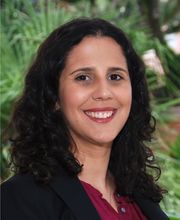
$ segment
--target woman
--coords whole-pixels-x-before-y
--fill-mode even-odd
[[[34,220],[56,219],[71,220],[94,220],[98,219],[109,220],[123,219],[130,220],[163,220],[168,219],[158,205],[162,197],[163,190],[155,183],[155,178],[151,175],[154,170],[158,172],[158,178],[160,169],[155,166],[152,151],[145,145],[150,139],[155,126],[151,115],[144,66],[131,44],[122,31],[108,22],[100,19],[78,19],[70,22],[53,31],[40,47],[35,60],[26,75],[24,92],[16,105],[11,124],[14,131],[12,139],[12,163],[17,174],[2,184],[2,206],[3,219]]]

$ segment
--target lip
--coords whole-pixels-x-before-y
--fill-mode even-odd
[[[111,121],[114,117],[114,116],[117,111],[117,109],[112,107],[105,107],[101,108],[93,108],[85,110],[84,111],[85,115],[91,120],[98,123],[107,123]],[[98,118],[92,117],[89,115],[85,113],[88,112],[106,112],[108,111],[112,111],[112,115],[110,117],[104,118]]]
[[[118,109],[111,107],[103,107],[101,108],[93,108],[84,110],[84,112],[90,111],[93,112],[108,111],[114,111]]]

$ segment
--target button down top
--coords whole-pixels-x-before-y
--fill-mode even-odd
[[[117,211],[104,199],[102,194],[95,188],[89,184],[83,181],[81,181],[81,183],[83,186],[91,201],[95,207],[99,214],[102,220],[111,220],[109,219],[118,220],[147,220],[147,219],[143,214],[138,206],[135,202],[130,201],[128,197],[126,196],[122,196],[118,193],[114,194],[114,197],[118,205]]]

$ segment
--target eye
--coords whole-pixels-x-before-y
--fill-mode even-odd
[[[122,79],[123,79],[121,75],[119,74],[113,73],[115,74],[112,74],[108,77],[109,79],[114,81],[118,81]]]
[[[89,81],[90,79],[91,78],[87,75],[81,74],[83,75],[77,75],[79,76],[75,77],[75,80],[80,81]]]

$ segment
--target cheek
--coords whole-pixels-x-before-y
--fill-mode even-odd
[[[84,90],[78,89],[75,87],[71,87],[73,86],[66,88],[62,88],[60,91],[60,104],[62,108],[63,109],[67,111],[74,111],[75,109],[76,108],[81,107],[82,104],[87,100],[89,95]]]
[[[130,105],[131,105],[132,101],[132,91],[131,86],[130,88],[127,92],[127,100]]]
[[[127,103],[127,107],[129,108],[129,112],[130,111],[132,103],[132,92],[131,89],[128,93],[127,91],[126,98],[125,102]]]
[[[130,107],[132,102],[132,89],[130,84],[128,82],[128,84],[121,88],[118,92],[118,96],[117,96],[119,100],[120,103],[121,101],[121,103]]]

